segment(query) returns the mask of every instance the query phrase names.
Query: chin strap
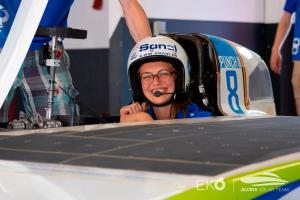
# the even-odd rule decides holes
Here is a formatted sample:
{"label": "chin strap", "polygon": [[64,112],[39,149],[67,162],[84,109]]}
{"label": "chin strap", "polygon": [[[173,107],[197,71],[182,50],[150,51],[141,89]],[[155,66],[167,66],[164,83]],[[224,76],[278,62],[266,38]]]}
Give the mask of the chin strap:
{"label": "chin strap", "polygon": [[172,103],[173,103],[173,102],[176,98],[176,94],[177,93],[173,94],[171,98],[164,102],[159,104],[156,104],[147,99],[147,101],[151,106],[158,107],[163,107],[168,105]]}

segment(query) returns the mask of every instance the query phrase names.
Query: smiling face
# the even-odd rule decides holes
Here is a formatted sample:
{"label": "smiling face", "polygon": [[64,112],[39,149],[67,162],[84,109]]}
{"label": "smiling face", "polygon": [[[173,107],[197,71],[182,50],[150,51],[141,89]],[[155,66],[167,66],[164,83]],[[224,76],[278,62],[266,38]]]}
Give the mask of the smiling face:
{"label": "smiling face", "polygon": [[151,62],[145,63],[140,67],[139,72],[139,76],[141,80],[142,89],[145,97],[151,102],[155,104],[162,104],[168,101],[172,96],[172,94],[167,94],[157,97],[153,94],[157,91],[158,91],[162,93],[174,93],[175,89],[175,81],[176,75],[174,67],[169,63],[161,61],[157,61],[159,62]]}

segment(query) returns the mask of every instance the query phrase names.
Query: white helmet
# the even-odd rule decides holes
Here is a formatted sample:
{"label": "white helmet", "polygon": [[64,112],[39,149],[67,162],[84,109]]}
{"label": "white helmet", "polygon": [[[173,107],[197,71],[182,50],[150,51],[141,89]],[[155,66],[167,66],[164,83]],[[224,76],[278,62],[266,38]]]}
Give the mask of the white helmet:
{"label": "white helmet", "polygon": [[132,91],[133,100],[140,102],[145,101],[145,98],[141,88],[141,84],[140,80],[138,76],[138,71],[141,65],[148,62],[159,61],[164,61],[169,63],[173,65],[177,72],[176,80],[175,85],[175,92],[185,92],[187,88],[190,81],[190,77],[189,72],[190,67],[187,54],[183,48],[179,43],[172,39],[168,37],[159,35],[159,36],[145,38],[135,45],[130,54],[128,60],[127,71],[129,82],[130,87]]}

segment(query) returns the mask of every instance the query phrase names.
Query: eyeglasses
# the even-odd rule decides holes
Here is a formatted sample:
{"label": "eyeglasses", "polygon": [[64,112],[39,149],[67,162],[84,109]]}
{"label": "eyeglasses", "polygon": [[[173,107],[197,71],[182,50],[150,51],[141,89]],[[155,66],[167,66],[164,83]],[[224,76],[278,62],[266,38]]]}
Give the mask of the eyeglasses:
{"label": "eyeglasses", "polygon": [[176,74],[176,72],[171,72],[167,70],[163,69],[164,70],[160,70],[157,74],[153,74],[149,72],[146,72],[139,75],[140,78],[142,82],[147,84],[152,82],[156,76],[160,81],[166,81],[164,82],[171,80],[173,74],[177,75]]}

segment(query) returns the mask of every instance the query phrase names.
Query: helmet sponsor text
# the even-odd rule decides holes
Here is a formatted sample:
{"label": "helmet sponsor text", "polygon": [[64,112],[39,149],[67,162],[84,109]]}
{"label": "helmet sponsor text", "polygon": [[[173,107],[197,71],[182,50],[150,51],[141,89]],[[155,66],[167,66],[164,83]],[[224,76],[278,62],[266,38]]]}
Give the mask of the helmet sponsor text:
{"label": "helmet sponsor text", "polygon": [[172,45],[160,44],[145,44],[141,45],[139,50],[140,52],[148,50],[152,50],[159,49],[168,50],[172,51],[177,52],[177,50],[176,45]]}

